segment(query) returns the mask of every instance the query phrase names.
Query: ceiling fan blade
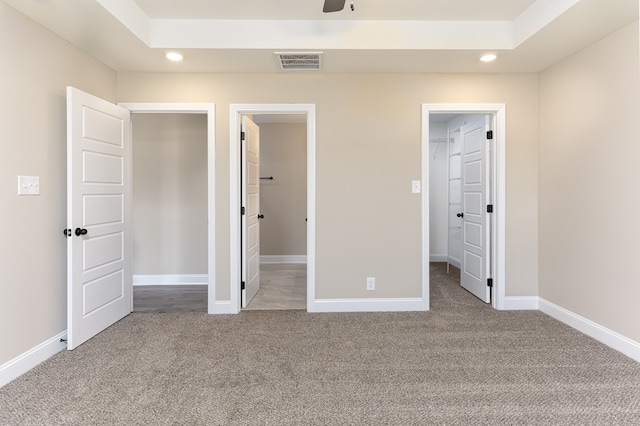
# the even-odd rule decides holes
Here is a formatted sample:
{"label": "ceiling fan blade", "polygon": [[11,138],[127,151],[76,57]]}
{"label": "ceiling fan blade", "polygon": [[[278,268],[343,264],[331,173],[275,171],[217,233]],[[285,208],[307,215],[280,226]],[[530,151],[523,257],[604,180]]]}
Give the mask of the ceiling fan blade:
{"label": "ceiling fan blade", "polygon": [[323,12],[327,13],[328,12],[334,12],[343,10],[345,3],[346,0],[325,0],[324,6],[323,8]]}

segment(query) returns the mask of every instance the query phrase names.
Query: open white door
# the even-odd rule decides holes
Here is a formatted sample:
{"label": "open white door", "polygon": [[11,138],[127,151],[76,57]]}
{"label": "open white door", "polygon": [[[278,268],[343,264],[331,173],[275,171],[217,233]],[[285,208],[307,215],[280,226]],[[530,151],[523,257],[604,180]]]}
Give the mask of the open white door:
{"label": "open white door", "polygon": [[490,252],[487,248],[487,244],[490,240],[486,209],[488,191],[487,162],[487,132],[489,128],[489,117],[483,117],[471,123],[461,127],[462,144],[461,148],[462,160],[462,199],[463,209],[462,222],[463,246],[461,276],[461,285],[470,292],[486,303],[490,303],[491,295],[487,280],[490,262],[489,256]]}
{"label": "open white door", "polygon": [[259,134],[259,128],[248,116],[242,116],[242,123],[241,140],[242,146],[242,277],[242,308],[246,308],[260,288],[260,234],[259,217],[260,201]]}
{"label": "open white door", "polygon": [[73,349],[130,313],[132,309],[132,292],[130,222],[130,204],[131,132],[129,111],[118,106],[69,86],[67,92],[67,225],[67,268],[68,350]]}

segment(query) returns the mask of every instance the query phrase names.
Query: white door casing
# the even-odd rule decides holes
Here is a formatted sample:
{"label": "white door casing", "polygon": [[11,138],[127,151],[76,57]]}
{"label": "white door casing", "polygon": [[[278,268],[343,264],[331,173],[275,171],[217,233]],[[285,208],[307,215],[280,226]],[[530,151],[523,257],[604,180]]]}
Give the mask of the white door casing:
{"label": "white door casing", "polygon": [[491,303],[490,288],[487,283],[490,260],[490,251],[486,249],[491,237],[486,234],[489,229],[486,210],[488,194],[487,165],[487,130],[489,130],[489,117],[484,117],[461,127],[461,151],[462,203],[462,241],[463,247],[461,267],[461,286],[486,303]]}
{"label": "white door casing", "polygon": [[67,292],[67,346],[70,351],[130,313],[132,308],[130,206],[131,188],[131,138],[130,111],[74,88],[67,87]]}
{"label": "white door casing", "polygon": [[244,285],[242,291],[242,307],[246,308],[260,288],[260,222],[259,218],[260,200],[260,144],[259,127],[247,116],[242,116],[241,142],[242,148],[242,270],[242,281]]}

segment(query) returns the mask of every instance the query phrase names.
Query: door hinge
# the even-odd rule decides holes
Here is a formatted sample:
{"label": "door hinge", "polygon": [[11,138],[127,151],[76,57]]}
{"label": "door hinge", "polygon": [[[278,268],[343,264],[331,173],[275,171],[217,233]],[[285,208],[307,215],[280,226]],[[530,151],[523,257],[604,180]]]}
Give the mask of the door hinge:
{"label": "door hinge", "polygon": [[488,140],[492,140],[493,138],[493,132],[494,131],[490,130],[486,132],[486,137]]}
{"label": "door hinge", "polygon": [[245,215],[245,207],[243,207],[245,206],[241,207],[241,215]]}
{"label": "door hinge", "polygon": [[487,207],[486,212],[489,213],[493,213],[493,206],[492,204],[488,204]]}
{"label": "door hinge", "polygon": [[242,130],[240,134],[241,140],[242,141],[246,140],[245,139],[245,132],[243,131]]}
{"label": "door hinge", "polygon": [[241,290],[245,290],[245,287],[246,285],[244,281],[242,281],[241,284]]}
{"label": "door hinge", "polygon": [[487,286],[490,288],[494,287],[493,286],[493,280],[492,278],[488,278],[487,281]]}

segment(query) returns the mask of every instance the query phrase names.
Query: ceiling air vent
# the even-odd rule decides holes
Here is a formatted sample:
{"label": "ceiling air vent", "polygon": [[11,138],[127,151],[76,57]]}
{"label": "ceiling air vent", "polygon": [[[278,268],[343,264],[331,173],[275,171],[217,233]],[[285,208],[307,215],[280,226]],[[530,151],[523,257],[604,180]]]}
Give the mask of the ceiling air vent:
{"label": "ceiling air vent", "polygon": [[276,52],[275,55],[277,63],[282,71],[298,71],[321,70],[323,66],[322,59],[322,52]]}

